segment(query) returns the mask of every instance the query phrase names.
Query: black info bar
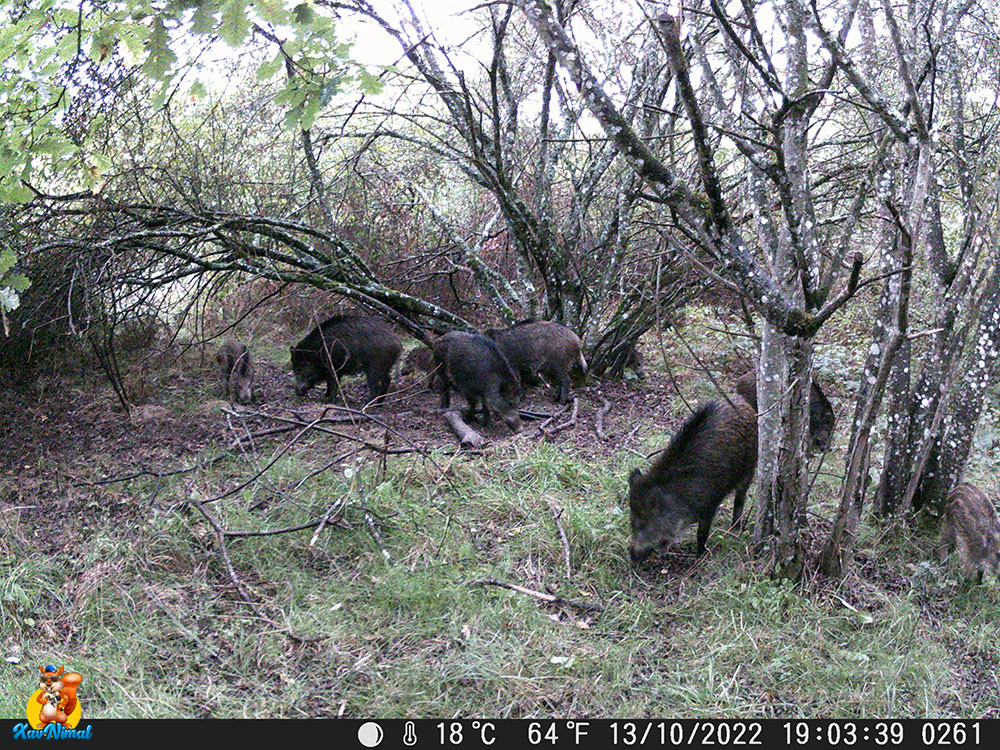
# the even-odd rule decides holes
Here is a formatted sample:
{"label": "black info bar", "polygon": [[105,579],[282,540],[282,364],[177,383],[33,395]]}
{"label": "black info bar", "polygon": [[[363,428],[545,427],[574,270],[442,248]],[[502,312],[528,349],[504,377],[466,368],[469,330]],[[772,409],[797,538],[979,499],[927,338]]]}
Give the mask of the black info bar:
{"label": "black info bar", "polygon": [[[1000,737],[1000,720],[869,720],[767,719],[763,720],[553,719],[517,720],[485,719],[344,719],[323,721],[269,720],[185,720],[119,721],[83,718],[73,731],[54,739],[102,740],[153,737],[165,743],[189,741],[195,738],[231,742],[250,742],[259,747],[280,747],[307,739],[313,745],[343,748],[383,748],[389,750],[413,748],[540,748],[600,748],[694,747],[739,748],[901,748],[906,747],[997,748]],[[24,722],[6,721],[2,732],[14,742],[51,739],[37,735]]]}

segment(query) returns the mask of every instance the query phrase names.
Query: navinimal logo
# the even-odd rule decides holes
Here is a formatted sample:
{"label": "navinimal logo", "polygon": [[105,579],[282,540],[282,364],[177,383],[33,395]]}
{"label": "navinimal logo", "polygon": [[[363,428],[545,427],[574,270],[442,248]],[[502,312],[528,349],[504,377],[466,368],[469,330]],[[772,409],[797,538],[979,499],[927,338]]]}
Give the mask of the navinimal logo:
{"label": "navinimal logo", "polygon": [[38,687],[28,700],[26,707],[27,723],[23,722],[14,725],[12,731],[14,740],[51,739],[91,739],[92,726],[88,725],[85,729],[76,729],[82,715],[82,705],[77,696],[77,690],[84,678],[77,672],[65,672],[64,667],[57,669],[51,665],[46,667],[40,667]]}
{"label": "navinimal logo", "polygon": [[22,722],[13,726],[13,739],[18,740],[44,739],[48,740],[57,739],[90,739],[92,735],[92,725],[88,725],[85,730],[69,729],[62,725],[51,723],[46,725],[44,729],[32,729],[28,723]]}

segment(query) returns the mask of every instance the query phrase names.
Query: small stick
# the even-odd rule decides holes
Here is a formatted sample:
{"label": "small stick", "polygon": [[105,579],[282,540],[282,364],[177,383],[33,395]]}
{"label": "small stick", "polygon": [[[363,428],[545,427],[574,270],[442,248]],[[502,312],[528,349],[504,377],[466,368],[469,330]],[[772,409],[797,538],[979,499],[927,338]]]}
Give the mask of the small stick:
{"label": "small stick", "polygon": [[560,520],[562,511],[557,507],[553,501],[548,498],[544,498],[551,511],[562,543],[565,567],[566,580],[571,580],[570,550],[566,534]]}
{"label": "small stick", "polygon": [[521,419],[529,420],[549,418],[550,419],[557,415],[550,414],[546,412],[540,412],[524,409],[519,409],[519,415]]}
{"label": "small stick", "polygon": [[203,503],[194,499],[189,499],[185,502],[199,511],[214,528],[221,556],[239,596],[259,618],[280,631],[285,631],[287,636],[293,640],[300,643],[325,641],[326,636],[318,638],[304,638],[292,632],[290,628],[283,627],[265,614],[263,610],[250,598],[246,587],[237,574],[233,566],[226,547],[226,533],[218,520],[203,507]]}
{"label": "small stick", "polygon": [[537,436],[543,434],[547,434],[546,429],[549,423],[553,421],[557,415],[553,415],[548,418],[541,423],[538,427],[538,429],[534,436]]}
{"label": "small stick", "polygon": [[[557,425],[550,430],[544,429],[547,422],[540,426],[540,431],[544,433],[547,437],[551,437],[568,428],[575,426],[577,421],[578,405],[578,398],[574,397],[572,404],[572,411],[569,420]],[[561,413],[566,412],[564,408]]]}
{"label": "small stick", "polygon": [[577,397],[573,397],[571,417],[567,422],[556,426],[553,430],[553,434],[554,434],[564,429],[575,426],[577,422],[578,410],[579,402]]}
{"label": "small stick", "polygon": [[319,536],[322,532],[331,516],[336,512],[341,511],[344,507],[347,495],[337,499],[327,510],[322,517],[313,535],[310,540],[309,545],[311,547],[315,546]]}
{"label": "small stick", "polygon": [[493,579],[483,579],[473,582],[479,585],[490,585],[505,588],[537,598],[548,603],[565,605],[579,609],[583,611],[604,611],[602,606],[575,602],[564,598],[560,596],[537,591],[513,584],[503,582]]}
{"label": "small stick", "polygon": [[253,609],[256,614],[264,620],[272,624],[276,624],[260,611],[249,594],[245,586],[237,574],[233,566],[225,543],[226,535],[223,528],[216,518],[203,507],[203,502],[193,499],[188,499],[186,503],[200,512],[213,528],[215,532],[220,553],[230,578],[234,585],[241,599]]}
{"label": "small stick", "polygon": [[291,533],[308,529],[313,528],[319,525],[322,522],[318,519],[306,523],[294,526],[256,531],[226,531],[225,535],[230,538],[243,538],[269,536]]}
{"label": "small stick", "polygon": [[178,618],[153,591],[149,588],[146,592],[148,598],[162,610],[174,624],[184,636],[201,648],[202,652],[214,659],[221,661],[219,652],[200,638],[197,633],[192,631],[180,622]]}
{"label": "small stick", "polygon": [[819,462],[817,464],[812,479],[809,484],[805,497],[806,498],[810,497],[814,485],[818,477],[828,451],[823,451],[820,456]]}
{"label": "small stick", "polygon": [[601,440],[606,440],[607,436],[604,430],[603,421],[604,417],[608,412],[610,410],[611,404],[606,398],[602,397],[603,407],[597,412],[596,419],[596,431],[597,437]]}
{"label": "small stick", "polygon": [[373,538],[380,549],[387,563],[391,564],[391,557],[384,545],[380,534],[374,522],[369,513],[365,513],[364,517],[367,526]]}

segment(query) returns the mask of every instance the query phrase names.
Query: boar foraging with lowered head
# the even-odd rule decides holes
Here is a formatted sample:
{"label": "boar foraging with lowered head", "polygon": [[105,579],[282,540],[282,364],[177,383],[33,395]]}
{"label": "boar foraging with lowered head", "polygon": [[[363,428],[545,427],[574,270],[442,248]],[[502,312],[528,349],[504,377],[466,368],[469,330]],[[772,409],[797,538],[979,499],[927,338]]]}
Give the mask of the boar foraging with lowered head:
{"label": "boar foraging with lowered head", "polygon": [[495,341],[497,346],[518,374],[523,385],[534,384],[541,378],[550,382],[556,387],[556,398],[559,403],[570,402],[570,384],[574,370],[585,376],[587,372],[587,364],[582,352],[582,342],[574,332],[562,325],[549,321],[539,321],[527,320],[503,330],[489,329],[485,334]]}
{"label": "boar foraging with lowered head", "polygon": [[493,341],[481,335],[454,331],[439,337],[434,346],[435,362],[438,368],[436,377],[441,398],[441,409],[447,409],[450,405],[450,389],[460,392],[468,403],[467,419],[474,411],[480,401],[485,426],[490,426],[495,415],[499,415],[508,426],[515,431],[519,431],[521,426],[518,410],[520,399],[520,383],[518,375]]}
{"label": "boar foraging with lowered head", "polygon": [[216,359],[219,376],[228,400],[243,404],[249,404],[252,400],[252,383],[254,375],[254,367],[248,347],[244,344],[232,341],[227,341],[220,348],[216,355]]}
{"label": "boar foraging with lowered head", "polygon": [[974,576],[976,583],[981,583],[985,569],[990,569],[995,576],[1000,575],[1000,522],[995,508],[984,491],[972,484],[961,483],[950,491],[941,521],[940,538],[942,562],[949,552],[957,549],[965,578],[970,581]]}
{"label": "boar foraging with lowered head", "polygon": [[403,347],[389,324],[378,318],[353,315],[337,315],[323,322],[291,349],[291,362],[294,373],[296,394],[303,397],[315,384],[326,381],[327,387],[325,398],[327,402],[334,401],[339,377],[365,372],[370,398],[373,400],[388,393],[391,377],[391,371]]}
{"label": "boar foraging with lowered head", "polygon": [[630,558],[635,564],[659,547],[673,545],[689,525],[698,522],[697,556],[704,554],[712,521],[723,499],[734,490],[733,525],[740,522],[745,497],[756,469],[757,453],[757,414],[743,398],[735,397],[731,405],[723,401],[709,401],[702,405],[690,416],[646,473],[636,468],[629,477],[629,498],[631,529]]}

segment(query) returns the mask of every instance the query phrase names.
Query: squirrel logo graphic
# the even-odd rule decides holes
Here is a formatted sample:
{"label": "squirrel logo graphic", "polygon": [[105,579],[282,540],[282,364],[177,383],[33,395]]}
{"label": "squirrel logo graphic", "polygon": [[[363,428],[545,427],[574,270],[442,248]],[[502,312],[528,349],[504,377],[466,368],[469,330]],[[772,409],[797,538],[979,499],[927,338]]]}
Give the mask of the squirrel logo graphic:
{"label": "squirrel logo graphic", "polygon": [[64,666],[57,669],[51,665],[40,668],[39,689],[32,695],[27,708],[29,722],[34,729],[43,729],[52,722],[71,729],[75,727],[81,716],[81,706],[76,695],[78,687],[82,681],[82,675],[76,672],[64,672]]}

